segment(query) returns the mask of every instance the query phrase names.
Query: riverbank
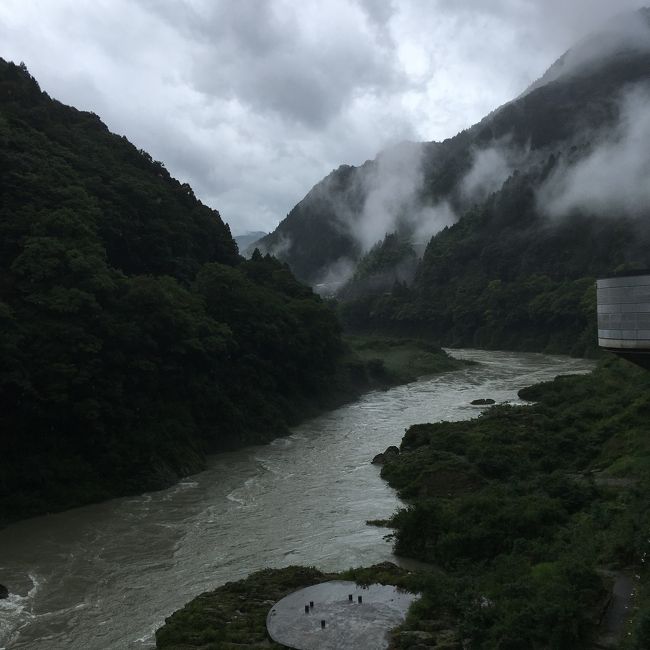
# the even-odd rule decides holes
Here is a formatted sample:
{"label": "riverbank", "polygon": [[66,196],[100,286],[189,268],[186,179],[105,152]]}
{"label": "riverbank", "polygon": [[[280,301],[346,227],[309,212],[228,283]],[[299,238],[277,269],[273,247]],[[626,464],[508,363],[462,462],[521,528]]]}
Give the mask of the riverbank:
{"label": "riverbank", "polygon": [[[452,588],[435,589],[435,605],[415,612],[414,622],[444,612],[456,620],[455,628],[470,648],[493,649],[507,647],[589,648],[599,639],[608,638],[609,647],[639,650],[650,647],[650,611],[647,600],[648,575],[645,566],[648,550],[650,451],[650,375],[624,362],[608,358],[589,376],[561,378],[519,391],[522,398],[536,402],[528,408],[496,407],[470,423],[443,423],[413,426],[406,432],[399,456],[388,458],[381,475],[411,504],[393,517],[396,553],[435,564],[444,570]],[[608,610],[616,603],[616,575],[637,575],[625,617],[618,616],[613,630]]]}
{"label": "riverbank", "polygon": [[[235,647],[250,650],[263,648],[280,649],[287,647],[269,640],[266,629],[266,619],[270,607],[286,596],[302,588],[333,580],[349,580],[361,585],[379,584],[396,586],[412,593],[418,593],[425,584],[423,577],[389,563],[384,563],[370,567],[335,573],[324,573],[314,568],[298,567],[289,567],[281,569],[267,569],[256,573],[241,581],[226,584],[209,593],[203,594],[172,615],[156,634],[156,647],[162,650],[186,650],[190,648],[228,648]],[[445,621],[424,622],[418,630],[392,631],[390,647],[395,650],[415,641],[434,644],[436,648],[451,650],[457,646],[455,633],[447,627]],[[188,637],[188,629],[192,629],[190,641]]]}
{"label": "riverbank", "polygon": [[1,581],[15,595],[8,601],[0,601],[0,644],[19,650],[103,650],[107,648],[150,650],[154,633],[169,615],[199,595],[266,568],[313,564],[326,574],[388,561],[397,563],[386,529],[365,525],[368,519],[388,519],[401,506],[395,492],[380,476],[380,469],[369,462],[378,451],[400,443],[405,428],[416,423],[474,418],[482,409],[471,404],[475,399],[491,397],[499,403],[517,401],[517,390],[533,382],[548,380],[561,373],[590,371],[594,364],[578,359],[518,353],[454,350],[453,355],[479,362],[454,372],[434,375],[384,391],[371,391],[354,402],[293,427],[289,436],[261,445],[209,457],[207,470],[183,480],[170,489],[111,501],[16,523],[0,532]]}
{"label": "riverbank", "polygon": [[[392,647],[461,647],[461,640],[473,648],[504,648],[534,647],[587,648],[606,612],[612,581],[607,576],[621,566],[641,565],[637,541],[643,530],[641,514],[648,501],[638,482],[650,474],[643,414],[650,397],[650,382],[643,372],[611,359],[591,375],[563,377],[520,391],[520,396],[537,403],[527,407],[496,406],[475,420],[411,426],[402,442],[400,456],[390,458],[382,468],[382,475],[410,505],[392,518],[397,553],[438,567],[436,571],[409,574],[410,584],[417,584],[424,596],[395,635]],[[169,619],[178,644],[194,633],[188,612],[201,612],[200,600]],[[205,596],[214,603],[230,590],[263,589],[254,575],[248,581]],[[444,640],[430,637],[432,627],[445,630]],[[256,627],[263,640],[265,632],[263,625]],[[164,642],[166,625],[158,636]]]}
{"label": "riverbank", "polygon": [[471,361],[457,359],[447,354],[434,344],[423,339],[413,338],[395,338],[376,336],[350,336],[343,336],[352,356],[351,361],[362,362],[367,370],[369,383],[384,388],[414,381],[422,376],[457,370],[465,365],[472,365]]}
{"label": "riverbank", "polygon": [[[439,572],[410,574],[410,584],[418,583],[423,595],[393,639],[393,648],[435,647],[426,634],[433,621],[444,621],[449,647],[479,648],[590,648],[597,639],[607,638],[610,647],[640,650],[650,647],[649,575],[645,567],[650,549],[650,500],[648,493],[650,470],[650,375],[611,358],[589,376],[564,377],[519,391],[522,398],[536,402],[528,407],[496,406],[475,420],[411,426],[404,435],[399,456],[388,458],[381,474],[409,505],[392,518],[396,554],[436,565]],[[614,630],[608,611],[616,584],[612,577],[622,572],[636,576],[626,618],[619,616]],[[178,642],[194,632],[188,617],[170,618]],[[243,593],[257,581],[254,575],[249,583],[228,586]],[[164,642],[167,626],[158,635]]]}
{"label": "riverbank", "polygon": [[[650,375],[612,358],[587,377],[565,377],[520,391],[521,396],[536,403],[528,408],[495,407],[471,423],[439,423],[411,427],[405,435],[400,456],[388,460],[381,474],[411,505],[394,516],[397,554],[440,565],[454,586],[434,608],[419,615],[428,617],[441,610],[456,618],[456,628],[472,648],[530,647],[587,648],[597,636],[612,587],[610,574],[633,566],[645,583],[643,558],[648,546],[648,478],[650,474],[650,434],[647,417],[650,409]],[[638,615],[628,628],[618,630],[617,647],[647,648],[650,641]]]}
{"label": "riverbank", "polygon": [[289,433],[289,428],[307,419],[355,400],[368,391],[387,388],[412,381],[422,375],[455,370],[463,366],[463,362],[453,359],[443,351],[427,343],[412,339],[354,338],[344,341],[344,350],[336,372],[323,390],[310,395],[295,396],[290,402],[276,405],[273,417],[266,420],[264,428],[243,426],[235,435],[224,437],[220,446],[191,444],[175,445],[173,465],[164,460],[165,455],[152,456],[138,465],[138,472],[117,481],[111,478],[112,473],[100,474],[86,472],[84,460],[76,455],[68,459],[65,473],[63,467],[58,468],[56,476],[49,476],[47,472],[25,473],[23,489],[0,491],[0,528],[24,518],[61,511],[122,496],[127,496],[168,488],[184,478],[205,469],[208,454],[234,450],[256,444],[264,444]]}

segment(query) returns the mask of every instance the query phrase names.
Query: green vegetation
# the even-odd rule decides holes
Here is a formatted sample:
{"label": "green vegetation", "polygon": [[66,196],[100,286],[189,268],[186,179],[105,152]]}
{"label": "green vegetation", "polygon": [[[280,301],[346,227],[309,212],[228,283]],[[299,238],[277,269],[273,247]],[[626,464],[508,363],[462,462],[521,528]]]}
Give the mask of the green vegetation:
{"label": "green vegetation", "polygon": [[[271,606],[284,597],[302,588],[330,580],[350,580],[362,585],[377,583],[394,585],[417,593],[425,583],[422,579],[392,564],[386,563],[367,568],[352,570],[334,574],[325,574],[313,568],[289,567],[282,569],[266,569],[253,574],[244,580],[226,584],[210,592],[204,593],[173,614],[156,633],[156,647],[162,650],[190,650],[195,647],[204,650],[232,650],[239,648],[258,650],[265,648],[279,649],[287,647],[270,641],[266,629],[266,618]],[[440,625],[437,634],[430,634],[431,638],[450,632]],[[395,634],[394,644],[399,643],[399,634]]]}
{"label": "green vegetation", "polygon": [[[110,133],[96,115],[81,112],[48,98],[24,67],[0,61],[0,403],[0,523],[115,496],[164,487],[183,475],[202,469],[206,453],[273,439],[301,418],[355,397],[362,390],[416,377],[396,366],[392,355],[386,367],[379,358],[393,346],[368,343],[358,356],[343,343],[334,311],[294,278],[286,265],[258,253],[244,261],[219,214],[196,199],[190,187],[173,179],[161,164],[123,138]],[[416,373],[455,367],[443,352],[422,349]]]}
{"label": "green vegetation", "polygon": [[629,601],[621,649],[640,650],[650,647],[650,575],[646,566],[650,551],[650,437],[647,424],[650,411],[650,375],[618,360],[608,359],[591,375],[562,377],[521,391],[521,396],[536,403],[524,407],[495,406],[473,421],[415,425],[406,432],[399,455],[386,460],[381,473],[410,505],[392,518],[398,554],[426,562],[431,569],[399,573],[380,566],[328,576],[300,568],[262,572],[199,597],[171,617],[157,635],[159,648],[230,648],[235,639],[231,630],[246,630],[236,642],[265,646],[264,620],[270,606],[283,595],[308,584],[335,578],[396,584],[423,595],[411,609],[405,623],[392,633],[391,649],[436,647],[452,650],[588,649],[593,647],[614,579],[620,572],[634,577],[636,596]]}
{"label": "green vegetation", "polygon": [[197,648],[204,650],[224,650],[237,647],[253,649],[262,648],[281,648],[285,647],[270,640],[266,630],[266,617],[273,604],[294,591],[315,584],[336,578],[332,575],[324,574],[313,568],[290,567],[280,570],[267,569],[256,573],[241,581],[226,584],[213,591],[202,594],[167,619],[165,625],[156,632],[156,648],[174,650]]}
{"label": "green vegetation", "polygon": [[394,271],[401,266],[407,267],[415,264],[415,252],[409,242],[395,234],[387,234],[382,241],[376,244],[360,261],[355,270],[353,281],[360,281],[364,279],[381,275],[386,269]]}
{"label": "green vegetation", "polygon": [[520,175],[512,178],[482,206],[465,215],[457,224],[442,231],[430,241],[411,287],[396,282],[390,291],[356,291],[353,283],[342,295],[340,313],[345,326],[352,331],[398,333],[424,336],[445,345],[527,350],[582,355],[595,353],[595,279],[610,274],[624,263],[642,268],[650,265],[650,232],[640,228],[638,223],[624,219],[596,221],[577,216],[549,226],[536,210],[534,189],[539,180],[533,175]]}
{"label": "green vegetation", "polygon": [[47,97],[24,67],[0,61],[0,401],[0,522],[110,497],[170,485],[178,476],[202,469],[205,453],[273,438],[307,412],[353,394],[359,387],[343,359],[344,349],[335,315],[311,290],[295,281],[287,266],[266,255],[243,261],[221,216],[195,198],[190,187],[173,179],[162,165],[121,137],[111,134],[96,115],[75,110]]}
{"label": "green vegetation", "polygon": [[[589,648],[610,586],[602,577],[605,570],[617,571],[633,566],[641,575],[645,595],[648,576],[642,561],[648,551],[648,483],[650,475],[650,438],[647,425],[650,409],[650,375],[619,361],[609,360],[589,377],[565,377],[521,391],[522,397],[538,401],[532,407],[497,406],[474,421],[411,426],[402,443],[402,454],[387,461],[381,473],[411,505],[394,516],[397,553],[431,563],[444,570],[453,596],[442,602],[438,590],[432,608],[421,606],[412,623],[442,614],[454,617],[460,638],[467,639],[470,648]],[[648,647],[647,622],[650,610],[641,596],[628,647]]]}
{"label": "green vegetation", "polygon": [[368,374],[367,383],[385,387],[410,382],[422,376],[459,369],[470,363],[452,358],[438,347],[426,341],[418,339],[395,339],[383,337],[359,336],[346,336],[344,339],[352,354],[351,363],[363,364]]}

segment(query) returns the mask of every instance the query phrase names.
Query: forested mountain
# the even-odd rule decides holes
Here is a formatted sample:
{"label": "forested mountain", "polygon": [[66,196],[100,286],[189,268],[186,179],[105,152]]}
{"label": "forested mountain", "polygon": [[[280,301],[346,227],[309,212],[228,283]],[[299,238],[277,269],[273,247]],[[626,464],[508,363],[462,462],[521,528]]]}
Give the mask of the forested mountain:
{"label": "forested mountain", "polygon": [[[650,196],[645,192],[650,136],[648,102],[650,95],[650,10],[644,9],[615,20],[604,31],[576,45],[521,96],[498,109],[471,128],[442,143],[403,144],[358,167],[341,167],[316,186],[263,243],[286,261],[300,278],[312,283],[349,280],[339,293],[345,325],[352,330],[377,330],[427,334],[446,344],[583,352],[591,345],[594,307],[593,278],[619,269],[650,267]],[[420,262],[412,262],[426,248]]]}
{"label": "forested mountain", "polygon": [[167,484],[180,475],[202,468],[205,453],[276,436],[306,405],[331,394],[342,348],[337,318],[310,289],[296,282],[285,264],[259,254],[245,262],[218,213],[196,200],[190,187],[171,178],[165,167],[122,137],[111,134],[97,116],[61,104],[42,92],[25,67],[0,61],[0,521]]}

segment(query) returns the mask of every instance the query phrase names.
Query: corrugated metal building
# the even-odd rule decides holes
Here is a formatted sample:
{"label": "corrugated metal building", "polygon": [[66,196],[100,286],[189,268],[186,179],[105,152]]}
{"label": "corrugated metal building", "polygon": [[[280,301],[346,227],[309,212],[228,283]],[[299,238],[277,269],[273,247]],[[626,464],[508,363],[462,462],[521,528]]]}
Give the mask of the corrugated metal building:
{"label": "corrugated metal building", "polygon": [[650,370],[650,271],[646,271],[597,280],[598,324],[598,336],[599,346]]}

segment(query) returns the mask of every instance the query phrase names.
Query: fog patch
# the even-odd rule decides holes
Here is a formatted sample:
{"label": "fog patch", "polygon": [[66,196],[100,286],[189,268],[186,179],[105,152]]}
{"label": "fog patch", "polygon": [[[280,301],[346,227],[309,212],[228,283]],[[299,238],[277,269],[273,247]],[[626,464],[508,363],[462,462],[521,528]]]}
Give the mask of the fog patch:
{"label": "fog patch", "polygon": [[552,217],[563,217],[575,212],[604,217],[630,216],[635,217],[648,214],[650,203],[650,95],[650,86],[644,85],[629,92],[622,98],[619,122],[610,134],[598,141],[588,154],[576,162],[560,164],[538,192],[537,200],[540,211]]}
{"label": "fog patch", "polygon": [[399,222],[405,220],[415,206],[423,182],[422,165],[422,147],[416,143],[404,142],[381,153],[377,158],[374,165],[367,171],[362,180],[364,186],[365,200],[361,213],[351,227],[352,233],[365,253],[367,251],[387,234],[396,231]]}
{"label": "fog patch", "polygon": [[443,201],[433,206],[425,206],[415,215],[413,236],[412,240],[414,249],[418,257],[422,257],[428,243],[433,236],[445,228],[454,224],[459,219],[448,201]]}
{"label": "fog patch", "polygon": [[499,146],[486,149],[475,152],[471,169],[463,179],[461,183],[461,193],[464,199],[473,203],[481,202],[492,193],[500,189],[512,172],[513,168],[506,151]]}
{"label": "fog patch", "polygon": [[255,246],[257,248],[264,254],[269,254],[279,259],[283,259],[292,247],[292,241],[291,237],[283,233],[280,233],[276,241],[272,242],[270,245],[262,241],[257,242]]}
{"label": "fog patch", "polygon": [[361,212],[350,224],[350,232],[359,244],[362,251],[366,252],[386,235],[395,232],[408,232],[417,240],[425,238],[429,239],[443,228],[457,220],[449,204],[445,202],[435,205],[427,205],[423,198],[424,174],[422,165],[424,150],[422,145],[405,141],[381,153],[375,162],[362,177],[363,191],[365,198]]}
{"label": "fog patch", "polygon": [[510,137],[504,137],[488,148],[478,149],[473,152],[472,166],[460,183],[460,194],[465,206],[484,202],[492,194],[500,190],[504,184],[517,169],[532,164],[530,144],[522,147],[512,145]]}
{"label": "fog patch", "polygon": [[327,270],[320,280],[314,286],[314,291],[324,297],[334,296],[338,290],[348,282],[352,277],[355,271],[356,265],[354,261],[347,258],[340,258],[329,266]]}
{"label": "fog patch", "polygon": [[644,8],[634,12],[626,12],[612,18],[606,28],[586,37],[557,60],[542,77],[528,88],[527,92],[565,76],[571,76],[585,72],[596,65],[619,54],[650,51],[650,9]]}

